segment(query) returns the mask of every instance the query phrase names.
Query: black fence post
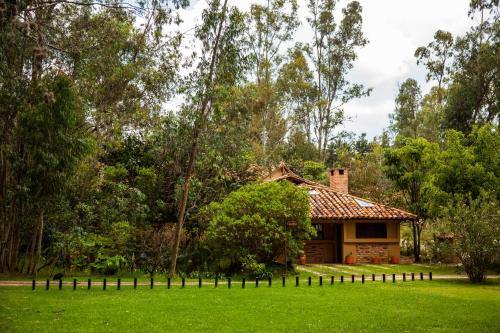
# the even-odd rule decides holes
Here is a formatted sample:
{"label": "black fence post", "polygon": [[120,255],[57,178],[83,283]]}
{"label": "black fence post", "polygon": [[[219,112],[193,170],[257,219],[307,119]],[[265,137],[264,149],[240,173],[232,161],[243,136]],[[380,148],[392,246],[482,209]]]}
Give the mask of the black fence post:
{"label": "black fence post", "polygon": [[242,288],[245,288],[245,277],[243,277],[242,280]]}
{"label": "black fence post", "polygon": [[363,285],[365,281],[365,277],[363,273],[362,275],[362,283]]}
{"label": "black fence post", "polygon": [[73,279],[73,290],[76,290],[77,284],[77,279]]}
{"label": "black fence post", "polygon": [[88,279],[88,284],[87,282],[88,288],[89,291],[91,288],[91,279]]}
{"label": "black fence post", "polygon": [[257,288],[259,285],[259,279],[260,278],[256,277],[255,282],[255,287]]}
{"label": "black fence post", "polygon": [[50,281],[48,278],[46,281],[46,290],[49,290],[50,285]]}
{"label": "black fence post", "polygon": [[137,289],[137,277],[134,277],[133,285],[134,289]]}
{"label": "black fence post", "polygon": [[231,288],[231,279],[232,278],[228,277],[228,288]]}
{"label": "black fence post", "polygon": [[285,287],[286,285],[286,277],[284,274],[282,277],[282,287]]}
{"label": "black fence post", "polygon": [[299,285],[299,276],[296,276],[296,287],[300,286]]}
{"label": "black fence post", "polygon": [[375,275],[376,274],[372,274],[372,281],[375,281],[376,280]]}
{"label": "black fence post", "polygon": [[407,281],[406,280],[406,273],[403,273],[403,282]]}
{"label": "black fence post", "polygon": [[202,279],[200,276],[198,279],[198,287],[201,288],[202,286]]}
{"label": "black fence post", "polygon": [[268,277],[268,286],[271,287],[272,285],[272,278],[270,277]]}
{"label": "black fence post", "polygon": [[392,274],[392,282],[395,283],[395,274]]}
{"label": "black fence post", "polygon": [[420,280],[423,280],[424,278],[423,274],[424,273],[420,272]]}
{"label": "black fence post", "polygon": [[429,272],[429,280],[432,281],[432,272]]}
{"label": "black fence post", "polygon": [[150,278],[150,289],[153,289],[154,285],[154,278]]}
{"label": "black fence post", "polygon": [[118,278],[117,281],[117,290],[120,290],[121,288],[121,278]]}
{"label": "black fence post", "polygon": [[342,274],[341,277],[341,278],[340,282],[343,283],[344,282],[344,278]]}
{"label": "black fence post", "polygon": [[59,291],[60,290],[62,290],[62,279],[59,279],[58,284]]}
{"label": "black fence post", "polygon": [[413,272],[411,274],[411,280],[414,281],[415,280],[415,276]]}
{"label": "black fence post", "polygon": [[387,282],[386,281],[386,274],[384,273],[383,275],[382,273],[383,283]]}
{"label": "black fence post", "polygon": [[107,282],[106,283],[106,278],[104,278],[103,281],[103,290],[106,290],[106,286]]}
{"label": "black fence post", "polygon": [[36,286],[36,280],[33,279],[32,282],[32,290],[35,290]]}
{"label": "black fence post", "polygon": [[186,278],[182,277],[182,288],[185,288],[185,279]]}
{"label": "black fence post", "polygon": [[311,286],[311,276],[309,276],[308,279],[308,286]]}
{"label": "black fence post", "polygon": [[170,289],[171,287],[171,279],[169,276],[167,279],[167,288]]}
{"label": "black fence post", "polygon": [[217,275],[215,276],[214,287],[217,288],[218,286],[218,276]]}
{"label": "black fence post", "polygon": [[321,275],[319,278],[319,285],[322,286],[323,284],[323,280]]}
{"label": "black fence post", "polygon": [[352,275],[351,278],[351,282],[354,283],[355,281],[355,275]]}
{"label": "black fence post", "polygon": [[334,276],[331,276],[331,285],[335,284],[334,283]]}

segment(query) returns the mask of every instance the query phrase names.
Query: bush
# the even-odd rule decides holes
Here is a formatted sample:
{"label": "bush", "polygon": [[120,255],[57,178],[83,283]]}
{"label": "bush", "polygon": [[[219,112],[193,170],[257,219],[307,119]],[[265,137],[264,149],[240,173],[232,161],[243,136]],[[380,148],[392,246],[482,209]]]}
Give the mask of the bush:
{"label": "bush", "polygon": [[499,202],[496,196],[482,193],[477,199],[464,201],[463,199],[457,201],[448,211],[446,220],[450,225],[455,237],[454,242],[456,252],[471,282],[476,283],[481,282],[486,278],[487,270],[492,268],[496,261],[500,250],[500,213]]}
{"label": "bush", "polygon": [[[223,202],[210,204],[202,211],[202,215],[209,223],[203,238],[204,243],[211,253],[212,260],[216,262],[222,260],[230,262],[226,265],[232,272],[239,270],[255,275],[263,275],[266,271],[266,265],[270,265],[277,257],[283,254],[285,246],[289,257],[295,256],[302,248],[304,240],[308,239],[315,232],[311,225],[309,215],[309,198],[305,190],[287,181],[247,185],[230,194]],[[296,221],[296,226],[292,228],[286,226],[289,221]]]}

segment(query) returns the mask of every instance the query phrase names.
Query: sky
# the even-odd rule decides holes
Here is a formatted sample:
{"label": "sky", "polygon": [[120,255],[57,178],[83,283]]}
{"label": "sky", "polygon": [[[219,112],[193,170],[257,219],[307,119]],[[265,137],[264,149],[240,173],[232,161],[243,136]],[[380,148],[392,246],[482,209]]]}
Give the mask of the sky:
{"label": "sky", "polygon": [[[389,125],[389,115],[394,109],[394,99],[398,91],[398,85],[408,78],[414,78],[419,82],[425,94],[432,84],[425,81],[426,68],[416,65],[414,54],[417,47],[426,45],[432,41],[435,32],[439,29],[449,31],[455,36],[464,34],[471,26],[471,22],[467,15],[469,0],[360,0],[363,10],[363,31],[370,44],[358,50],[358,57],[349,76],[350,81],[374,88],[370,96],[352,101],[345,105],[345,113],[351,120],[337,129],[351,131],[357,134],[366,133],[368,138],[380,135]],[[184,21],[179,29],[185,31],[200,23],[202,11],[207,5],[205,0],[193,0],[188,8],[181,10],[180,16]],[[306,43],[312,40],[312,33],[306,21],[308,15],[307,0],[298,0],[299,4],[298,15],[302,22],[292,43],[299,42]],[[244,10],[248,10],[251,3],[261,3],[265,1],[228,0],[230,4]],[[339,9],[345,7],[348,1],[339,1]]]}

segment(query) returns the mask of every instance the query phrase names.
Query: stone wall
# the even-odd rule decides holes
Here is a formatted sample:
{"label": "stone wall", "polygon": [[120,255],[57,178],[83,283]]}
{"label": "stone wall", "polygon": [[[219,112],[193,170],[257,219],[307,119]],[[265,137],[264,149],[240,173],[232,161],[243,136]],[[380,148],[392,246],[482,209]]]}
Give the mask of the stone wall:
{"label": "stone wall", "polygon": [[356,263],[371,263],[372,257],[377,257],[381,258],[382,263],[389,263],[389,250],[387,244],[375,244],[367,243],[365,244],[356,244]]}

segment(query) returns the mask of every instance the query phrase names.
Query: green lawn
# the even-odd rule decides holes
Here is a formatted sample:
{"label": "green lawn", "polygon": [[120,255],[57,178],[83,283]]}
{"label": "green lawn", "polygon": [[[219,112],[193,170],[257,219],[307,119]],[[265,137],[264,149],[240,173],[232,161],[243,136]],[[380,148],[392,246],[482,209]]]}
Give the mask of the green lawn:
{"label": "green lawn", "polygon": [[349,283],[308,287],[304,284],[297,288],[289,284],[284,288],[276,281],[273,287],[248,285],[244,290],[239,283],[234,283],[232,290],[223,285],[216,289],[206,286],[200,289],[192,285],[184,289],[176,287],[169,290],[164,286],[158,286],[151,290],[147,287],[140,287],[136,290],[128,286],[119,291],[113,288],[103,291],[99,287],[88,291],[82,286],[76,292],[65,286],[61,292],[55,288],[47,292],[41,288],[31,292],[30,287],[0,287],[0,332],[49,332],[130,331],[152,332],[183,331],[255,331],[268,332],[277,331],[360,332],[425,332],[429,331],[442,332],[500,332],[500,285],[498,281],[483,285],[472,285],[464,281],[427,281],[387,283]]}
{"label": "green lawn", "polygon": [[297,266],[297,270],[302,275],[351,275],[353,274],[357,276],[364,274],[365,275],[378,274],[392,274],[413,273],[418,274],[422,272],[427,275],[430,271],[435,275],[458,275],[456,265],[438,265],[422,264],[400,265],[385,264],[383,265],[353,265],[331,264],[317,264],[313,265]]}
{"label": "green lawn", "polygon": [[[344,275],[349,276],[353,274],[359,276],[363,274],[368,275],[375,274],[379,275],[384,273],[389,274],[395,273],[398,274],[414,272],[416,274],[422,272],[427,275],[430,271],[435,275],[457,275],[456,265],[437,265],[423,264],[401,265],[353,265],[331,264],[324,264],[322,265],[316,265],[296,266],[296,272],[300,275],[301,279],[310,276],[317,277],[319,275],[327,276],[336,275],[334,276]],[[90,278],[94,281],[102,281],[103,275],[91,275],[80,272],[66,272],[64,280],[69,281],[76,277],[80,282]],[[30,278],[25,275],[7,274],[0,274],[0,280],[29,280]],[[52,273],[45,271],[41,272],[36,280],[43,280],[60,271],[55,269]],[[139,282],[145,283],[149,282],[149,275],[142,273],[137,273]],[[127,272],[121,275],[122,281],[133,281],[133,273]],[[166,274],[159,274],[154,279],[166,280]],[[116,280],[117,276],[108,276],[108,279],[112,279]],[[291,271],[291,275],[296,274]],[[237,280],[241,277],[235,277]],[[197,279],[191,279],[193,282]],[[279,276],[274,277],[279,279]]]}

